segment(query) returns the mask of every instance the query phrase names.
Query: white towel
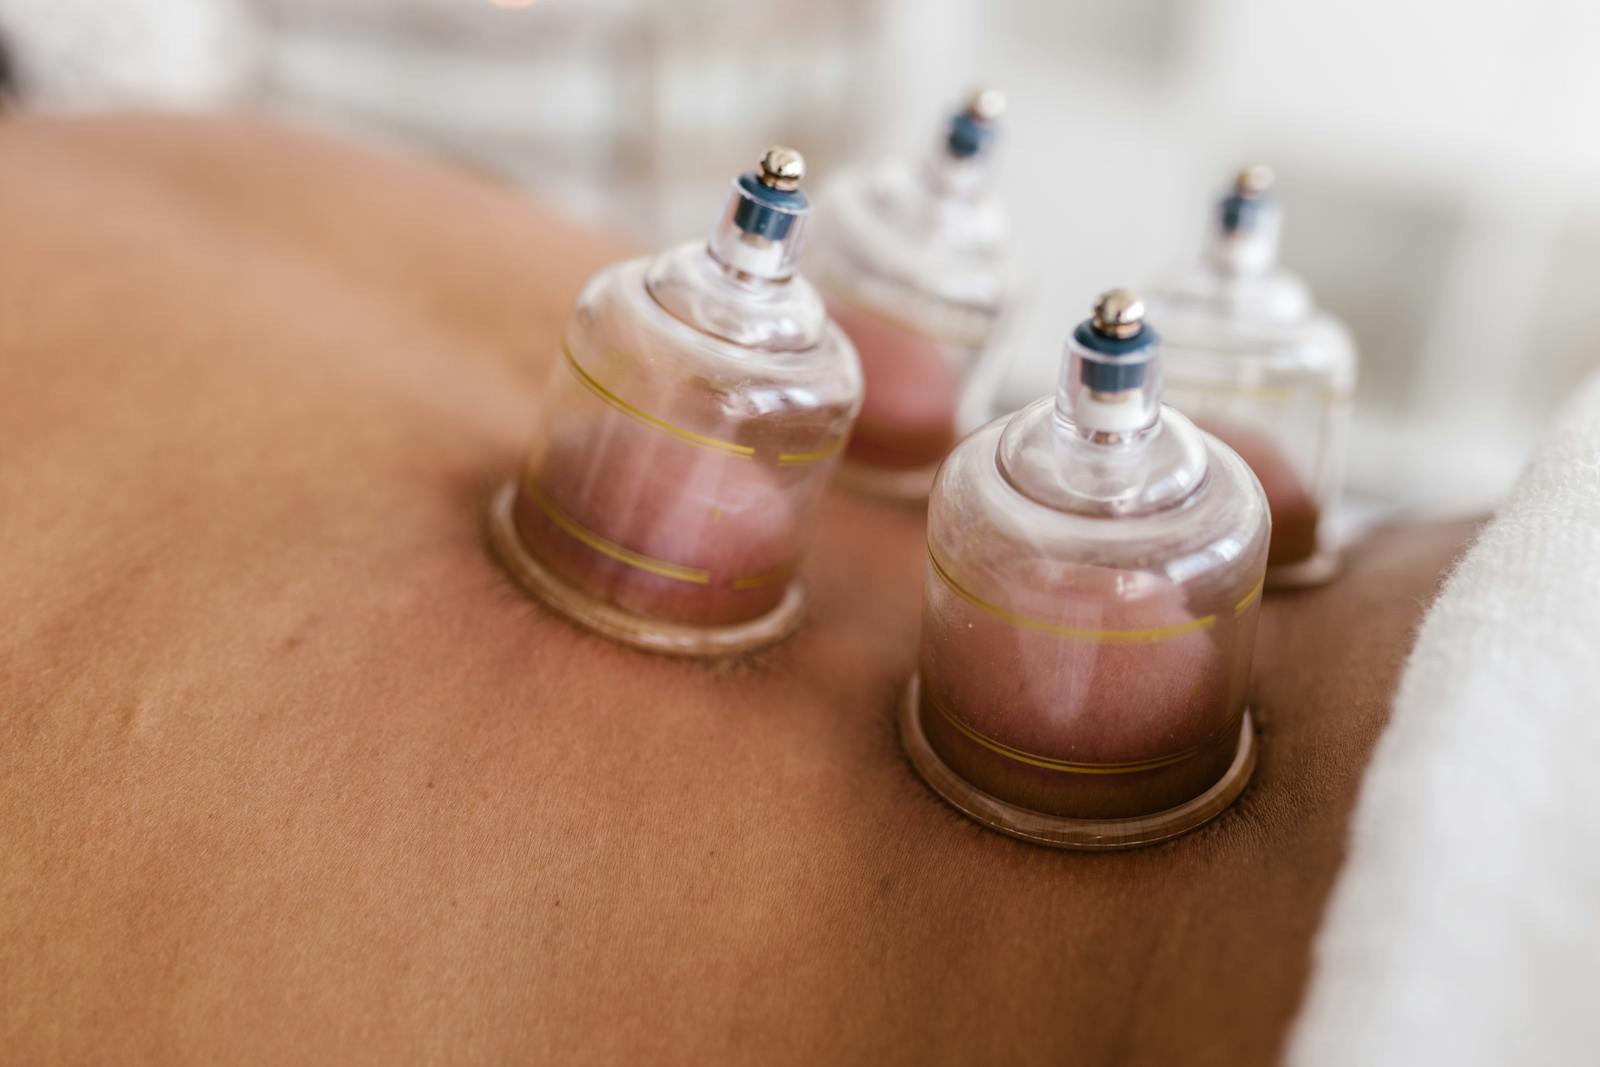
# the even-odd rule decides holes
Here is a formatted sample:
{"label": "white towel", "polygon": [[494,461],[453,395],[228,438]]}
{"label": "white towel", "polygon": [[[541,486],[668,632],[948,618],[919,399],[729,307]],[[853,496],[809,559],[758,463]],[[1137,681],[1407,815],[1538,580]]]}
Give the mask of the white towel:
{"label": "white towel", "polygon": [[1452,575],[1424,622],[1355,811],[1349,856],[1317,943],[1313,980],[1291,1041],[1288,1061],[1296,1067],[1340,1067],[1600,1064],[1600,378],[1594,379],[1540,445],[1522,478]]}

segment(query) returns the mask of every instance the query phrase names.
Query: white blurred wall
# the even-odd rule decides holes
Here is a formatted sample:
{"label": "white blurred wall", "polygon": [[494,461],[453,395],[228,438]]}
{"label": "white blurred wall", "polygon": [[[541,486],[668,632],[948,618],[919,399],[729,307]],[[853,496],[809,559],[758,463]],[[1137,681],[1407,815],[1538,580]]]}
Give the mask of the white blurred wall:
{"label": "white blurred wall", "polygon": [[0,30],[6,49],[10,76],[19,82],[32,106],[68,110],[131,105],[202,109],[233,99],[254,76],[254,29],[243,0],[120,0],[115,5],[96,0],[0,0]]}
{"label": "white blurred wall", "polygon": [[[498,169],[596,223],[654,244],[704,233],[732,174],[774,140],[803,147],[818,177],[849,159],[921,151],[949,106],[978,81],[1003,85],[1012,102],[1004,178],[1030,294],[1005,395],[1019,403],[1050,388],[1061,338],[1101,287],[1139,282],[1197,251],[1209,202],[1239,163],[1261,159],[1276,166],[1287,211],[1285,258],[1354,329],[1364,355],[1351,475],[1358,490],[1420,504],[1481,505],[1513,477],[1529,441],[1575,383],[1600,363],[1600,66],[1600,6],[1589,0],[1351,0],[1330,5],[1257,0],[588,0],[145,0],[98,10],[82,0],[0,0],[0,27],[17,36],[23,71],[217,71],[217,47],[183,28],[246,7],[259,27],[257,92],[278,107],[359,133],[413,139]],[[93,100],[116,103],[116,87]]]}
{"label": "white blurred wall", "polygon": [[[1285,257],[1356,330],[1364,358],[1351,476],[1359,489],[1418,502],[1468,506],[1489,499],[1512,477],[1533,434],[1572,385],[1600,363],[1600,312],[1591,296],[1600,269],[1600,6],[1578,0],[1530,0],[1526,3],[1363,0],[1317,5],[1255,0],[1069,2],[893,0],[901,63],[884,128],[905,129],[928,121],[921,97],[948,98],[954,86],[980,77],[1002,80],[1014,101],[1005,184],[1009,199],[1029,220],[1017,232],[1036,295],[1007,391],[1019,401],[1049,388],[1059,339],[1098,288],[1141,280],[1198,247],[1207,203],[1238,164],[1258,158],[1275,164],[1287,210]],[[919,32],[931,43],[925,50],[903,45]]]}

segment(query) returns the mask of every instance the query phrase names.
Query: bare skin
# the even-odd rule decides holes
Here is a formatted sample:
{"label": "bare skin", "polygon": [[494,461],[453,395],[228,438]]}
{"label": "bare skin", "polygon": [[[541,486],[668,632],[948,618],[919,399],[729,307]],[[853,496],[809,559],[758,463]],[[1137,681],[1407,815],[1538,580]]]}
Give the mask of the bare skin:
{"label": "bare skin", "polygon": [[1340,864],[1344,823],[1419,613],[1468,528],[1395,529],[1360,546],[1334,586],[1265,603],[1254,702],[1264,746],[1256,783],[1218,822],[1172,845],[1114,856],[1054,853],[986,833],[937,802],[906,769],[891,728],[892,703],[914,664],[923,558],[920,514],[835,495],[805,571],[813,612],[793,640],[743,661],[712,665],[651,657],[579,632],[514,591],[481,546],[482,503],[516,467],[536,394],[567,307],[589,271],[622,251],[474,178],[244,121],[129,119],[66,122],[10,118],[0,128],[0,300],[0,843],[0,1043],[15,1062],[886,1062],[1263,1063],[1272,1061],[1300,996],[1322,903]]}

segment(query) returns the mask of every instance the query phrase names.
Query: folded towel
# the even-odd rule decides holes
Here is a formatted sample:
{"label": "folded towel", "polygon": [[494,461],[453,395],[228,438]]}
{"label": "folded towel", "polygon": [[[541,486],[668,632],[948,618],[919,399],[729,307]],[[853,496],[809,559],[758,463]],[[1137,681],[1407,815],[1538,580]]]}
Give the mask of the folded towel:
{"label": "folded towel", "polygon": [[1298,1067],[1403,1064],[1475,1065],[1593,1063],[1600,1054],[1600,381],[1596,376],[1545,440],[1507,501],[1456,570],[1425,621],[1355,812],[1350,854],[1317,945],[1317,970],[1290,1046],[1290,1062]]}

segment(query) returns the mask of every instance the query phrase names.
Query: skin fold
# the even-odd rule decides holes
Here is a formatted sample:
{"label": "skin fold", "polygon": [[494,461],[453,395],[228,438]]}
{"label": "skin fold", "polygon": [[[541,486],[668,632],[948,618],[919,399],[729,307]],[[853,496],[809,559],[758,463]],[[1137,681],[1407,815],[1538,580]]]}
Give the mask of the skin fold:
{"label": "skin fold", "polygon": [[1332,586],[1264,603],[1253,701],[1263,745],[1255,784],[1218,822],[1171,845],[1118,855],[1057,854],[983,831],[939,803],[907,769],[892,730],[893,703],[915,664],[924,555],[920,514],[833,494],[801,573],[811,592],[811,617],[786,644],[731,663],[680,662],[611,645],[562,621],[515,591],[483,548],[485,500],[517,468],[565,314],[586,275],[624,250],[474,176],[273,127],[261,120],[130,117],[87,120],[7,119],[0,127],[0,370],[0,1043],[12,1063],[750,1062],[1239,1064],[1272,1062],[1301,993],[1323,901],[1340,865],[1345,821],[1419,614],[1469,527],[1391,529],[1355,548]]}

